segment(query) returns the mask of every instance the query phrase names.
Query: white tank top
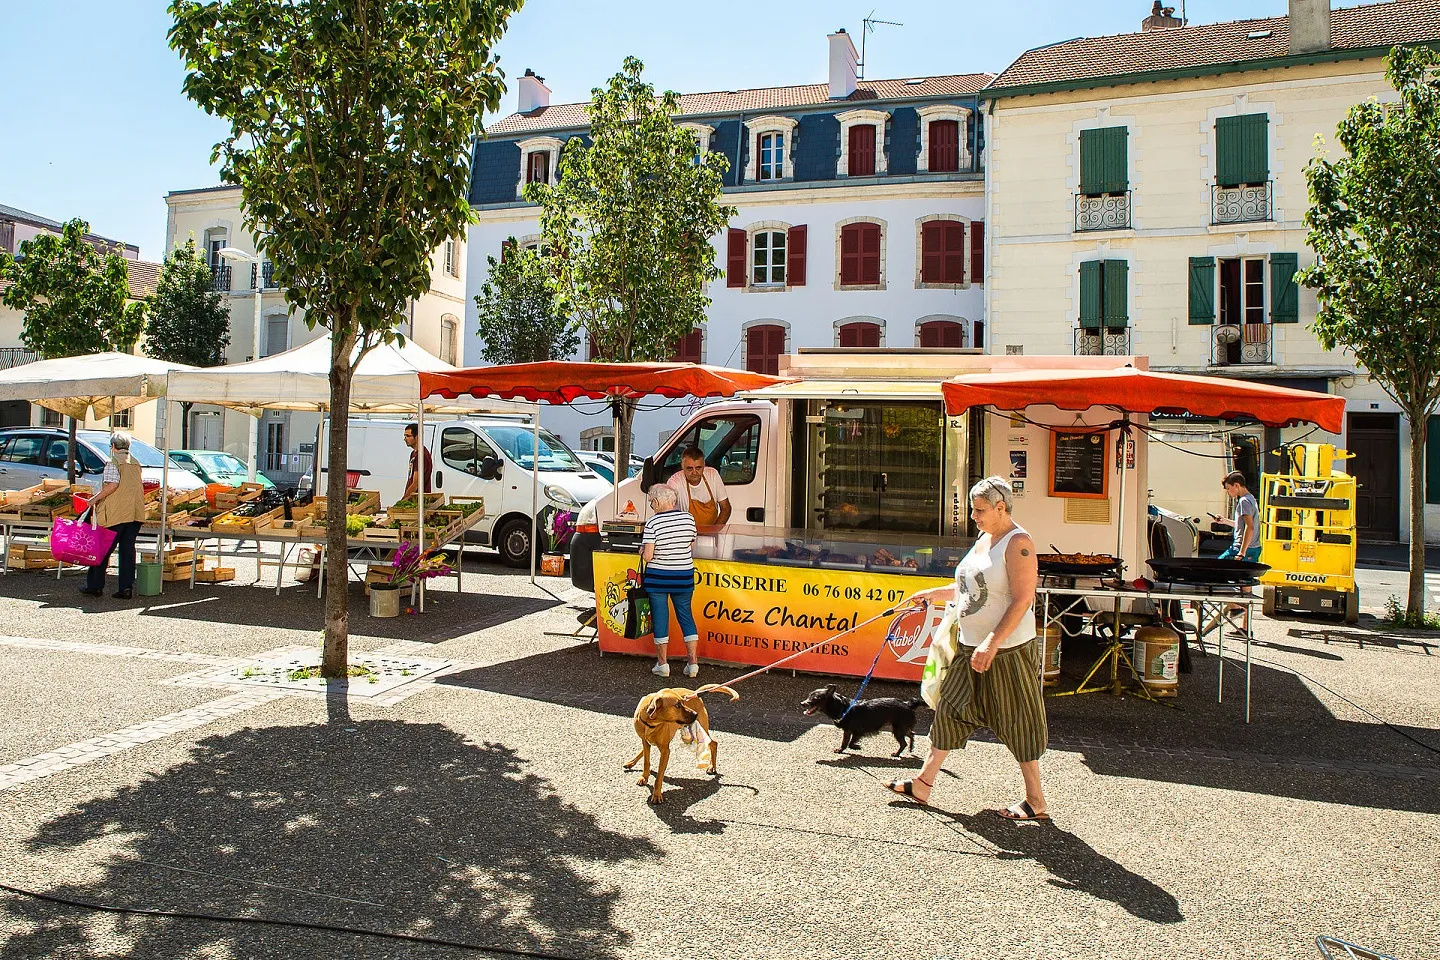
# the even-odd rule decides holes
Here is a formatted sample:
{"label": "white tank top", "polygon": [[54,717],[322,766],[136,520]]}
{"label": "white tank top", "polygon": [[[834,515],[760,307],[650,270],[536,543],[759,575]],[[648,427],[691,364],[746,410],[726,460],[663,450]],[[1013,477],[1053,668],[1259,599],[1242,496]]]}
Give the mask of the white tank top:
{"label": "white tank top", "polygon": [[[976,647],[996,628],[1011,603],[1012,595],[1005,557],[1006,548],[1012,537],[1027,532],[1017,526],[992,545],[990,534],[983,534],[957,566],[955,577],[955,603],[960,630],[960,641],[967,646]],[[1021,645],[1036,637],[1033,603],[1012,634],[1000,639],[998,650]]]}

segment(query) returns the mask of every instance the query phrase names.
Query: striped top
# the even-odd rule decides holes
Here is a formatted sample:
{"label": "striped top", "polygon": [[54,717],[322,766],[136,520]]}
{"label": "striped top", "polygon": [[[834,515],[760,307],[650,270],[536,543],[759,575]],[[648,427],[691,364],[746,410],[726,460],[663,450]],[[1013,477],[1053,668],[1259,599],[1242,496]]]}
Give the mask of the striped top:
{"label": "striped top", "polygon": [[675,509],[652,515],[645,523],[641,544],[654,544],[653,556],[647,566],[647,570],[689,571],[693,569],[693,545],[697,535],[696,521],[689,512]]}

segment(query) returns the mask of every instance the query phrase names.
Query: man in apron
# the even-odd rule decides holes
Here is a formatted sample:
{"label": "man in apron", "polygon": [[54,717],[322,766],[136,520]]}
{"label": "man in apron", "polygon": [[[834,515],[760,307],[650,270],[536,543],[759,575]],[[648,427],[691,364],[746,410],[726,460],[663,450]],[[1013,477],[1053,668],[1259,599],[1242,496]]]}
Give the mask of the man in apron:
{"label": "man in apron", "polygon": [[704,454],[698,447],[690,446],[681,453],[681,470],[668,479],[668,485],[677,491],[679,506],[691,514],[698,528],[722,526],[726,524],[731,514],[731,506],[725,486],[717,470],[706,465]]}

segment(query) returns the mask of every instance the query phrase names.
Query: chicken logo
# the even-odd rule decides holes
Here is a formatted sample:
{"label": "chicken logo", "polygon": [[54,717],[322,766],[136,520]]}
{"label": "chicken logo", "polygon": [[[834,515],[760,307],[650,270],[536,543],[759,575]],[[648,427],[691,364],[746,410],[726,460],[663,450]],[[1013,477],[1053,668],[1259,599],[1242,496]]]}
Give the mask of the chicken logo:
{"label": "chicken logo", "polygon": [[632,568],[627,570],[622,579],[606,581],[603,596],[598,598],[597,609],[607,628],[616,635],[623,635],[629,608],[629,589],[639,584],[640,578],[637,571]]}

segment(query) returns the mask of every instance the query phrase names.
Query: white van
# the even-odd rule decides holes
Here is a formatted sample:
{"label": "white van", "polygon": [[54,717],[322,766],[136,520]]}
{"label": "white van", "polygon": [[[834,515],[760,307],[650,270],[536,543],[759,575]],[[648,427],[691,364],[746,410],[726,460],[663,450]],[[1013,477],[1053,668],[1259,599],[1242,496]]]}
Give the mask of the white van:
{"label": "white van", "polygon": [[[514,567],[528,567],[534,523],[532,509],[534,437],[532,424],[520,419],[467,418],[435,421],[427,419],[424,425],[424,444],[431,452],[434,471],[431,490],[449,495],[484,496],[486,517],[470,533],[470,541],[498,548],[505,563]],[[352,417],[349,422],[348,471],[360,473],[359,488],[378,491],[384,506],[401,499],[407,479],[410,455],[402,434],[410,419]],[[612,485],[584,465],[558,437],[541,428],[538,509],[549,507],[577,512],[586,504],[612,490]],[[322,460],[328,448],[329,418],[321,426],[317,447],[321,475],[328,471]],[[299,484],[302,495],[314,487],[314,474],[307,474]]]}

